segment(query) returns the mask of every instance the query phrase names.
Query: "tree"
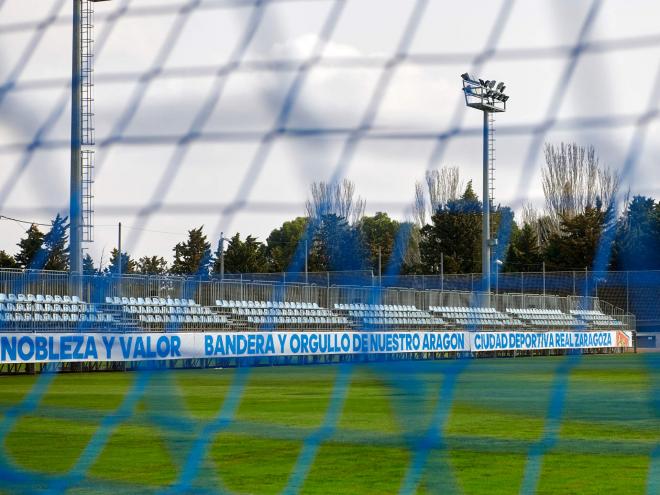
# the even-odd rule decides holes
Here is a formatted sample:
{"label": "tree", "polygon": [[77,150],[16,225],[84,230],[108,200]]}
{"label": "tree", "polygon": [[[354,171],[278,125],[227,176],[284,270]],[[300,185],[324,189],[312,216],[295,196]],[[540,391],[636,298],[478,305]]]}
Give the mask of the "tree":
{"label": "tree", "polygon": [[[268,259],[266,255],[266,246],[251,235],[247,236],[243,242],[240,238],[240,233],[236,233],[229,241],[225,254],[225,271],[228,273],[260,273],[266,271],[268,264]],[[214,273],[220,273],[219,259],[217,258],[213,269]]]}
{"label": "tree", "polygon": [[15,261],[23,268],[30,268],[41,252],[44,240],[44,235],[35,224],[32,224],[26,232],[26,237],[20,240],[18,244],[19,251],[15,256]]}
{"label": "tree", "polygon": [[94,275],[98,274],[98,270],[95,268],[93,260],[89,253],[86,253],[82,261],[82,267],[84,275]]}
{"label": "tree", "polygon": [[[400,226],[394,250],[395,259],[402,259],[401,270],[401,274],[424,274],[424,269],[422,263],[420,248],[421,236],[421,229],[415,222],[403,222]],[[400,241],[408,241],[405,244]]]}
{"label": "tree", "polygon": [[522,221],[523,225],[528,224],[534,231],[540,245],[541,246],[545,246],[551,234],[556,231],[553,225],[550,215],[540,213],[532,204],[528,203],[523,205],[522,216]]}
{"label": "tree", "polygon": [[[135,273],[136,266],[135,262],[127,252],[122,252],[121,257],[121,274],[131,274]],[[107,274],[112,274],[116,275],[119,274],[119,252],[117,248],[113,248],[110,254],[110,258],[109,265],[106,267],[105,272]]]}
{"label": "tree", "polygon": [[562,215],[559,232],[551,235],[545,250],[545,256],[547,268],[554,271],[579,269],[592,266],[595,258],[601,236],[606,225],[608,217],[608,212],[602,210],[602,205],[599,204],[595,207],[587,206],[584,213],[574,216]]}
{"label": "tree", "polygon": [[349,224],[353,225],[359,222],[363,215],[366,207],[366,201],[359,196],[355,196],[355,186],[353,182],[347,179],[337,183],[315,182],[311,185],[311,199],[306,202],[306,209],[309,217],[318,220],[329,215],[334,215],[337,217],[346,219]]}
{"label": "tree", "polygon": [[525,223],[522,229],[514,228],[512,234],[511,241],[508,247],[503,271],[515,272],[538,271],[542,264],[542,255],[537,235],[535,230],[529,223]]}
{"label": "tree", "polygon": [[136,269],[138,273],[145,275],[163,275],[167,273],[167,261],[163,257],[153,256],[142,256],[137,262]]}
{"label": "tree", "polygon": [[449,201],[458,199],[461,186],[459,171],[458,167],[443,167],[438,170],[430,170],[425,173],[425,184],[418,181],[415,185],[415,199],[413,207],[413,215],[419,227],[423,227],[426,223],[427,212],[431,216],[441,207],[445,205]]}
{"label": "tree", "polygon": [[0,250],[0,268],[13,269],[20,268],[20,266],[13,256],[10,255],[3,250]]}
{"label": "tree", "polygon": [[[374,273],[378,273],[379,249],[380,251],[383,271],[385,271],[394,250],[395,239],[399,230],[399,223],[391,218],[385,213],[381,212],[377,212],[373,217],[367,216],[363,217],[358,226],[361,232],[362,240],[364,241],[368,258],[368,264]],[[401,252],[399,255],[401,260]]]}
{"label": "tree", "polygon": [[67,233],[70,226],[66,223],[68,217],[62,217],[58,214],[51,223],[52,225],[50,231],[44,236],[43,245],[45,260],[43,268],[47,270],[51,270],[64,271],[69,269],[69,251],[67,243],[68,239]]}
{"label": "tree", "polygon": [[585,212],[588,207],[594,207],[598,200],[607,209],[611,208],[620,184],[620,176],[601,166],[593,146],[585,147],[572,144],[560,143],[559,147],[546,143],[545,150],[546,167],[542,172],[542,183],[546,204],[546,209],[551,221],[551,227],[554,233],[559,232],[561,223]]}
{"label": "tree", "polygon": [[481,270],[481,221],[482,206],[473,190],[471,180],[460,199],[448,201],[446,205],[440,206],[431,219],[431,224],[423,227],[421,231],[420,251],[424,271],[428,273],[438,273],[441,262],[441,256],[444,257],[444,273],[473,273]]}
{"label": "tree", "polygon": [[624,213],[618,222],[615,242],[614,261],[616,268],[628,270],[660,270],[660,201],[656,202],[651,198],[636,195],[628,204]]}
{"label": "tree", "polygon": [[171,273],[178,275],[188,275],[207,276],[212,262],[211,245],[208,241],[206,236],[203,232],[203,225],[198,228],[188,231],[189,236],[187,241],[178,243],[174,248],[174,260],[170,269]]}
{"label": "tree", "polygon": [[305,217],[298,217],[293,220],[284,222],[281,227],[273,230],[268,237],[266,241],[267,245],[267,252],[270,270],[274,272],[282,272],[290,269],[294,261],[294,257],[302,239],[305,234],[309,220]]}
{"label": "tree", "polygon": [[334,214],[329,214],[324,216],[315,224],[312,248],[310,255],[310,266],[312,270],[323,271],[361,270],[365,268],[366,253],[362,241],[359,229],[348,224],[345,219]]}

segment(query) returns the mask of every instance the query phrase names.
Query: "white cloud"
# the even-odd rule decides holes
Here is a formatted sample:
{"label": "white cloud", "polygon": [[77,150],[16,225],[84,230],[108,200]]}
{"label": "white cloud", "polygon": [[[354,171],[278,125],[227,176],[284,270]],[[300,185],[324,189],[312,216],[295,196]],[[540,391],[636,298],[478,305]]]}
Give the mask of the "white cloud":
{"label": "white cloud", "polygon": [[[149,217],[147,230],[184,233],[188,228],[204,223],[209,231],[219,228],[257,234],[262,238],[282,221],[302,213],[309,183],[333,176],[347,136],[340,134],[278,137],[259,170],[252,169],[262,134],[272,130],[296,73],[240,70],[227,77],[220,100],[212,109],[205,131],[223,134],[227,139],[193,144],[162,195],[163,209]],[[131,94],[141,88],[136,79],[126,75],[148,72],[175,21],[175,14],[136,18],[120,18],[97,62],[96,125],[99,142],[109,137],[121,117],[136,110],[124,134],[130,137],[185,134],[213,86],[219,83],[210,70],[227,62],[248,25],[250,8],[195,10],[163,62],[166,69],[180,70],[178,77],[157,77],[147,84],[139,106],[131,108]],[[484,2],[484,13],[474,24],[464,20],[472,15],[462,5],[431,2],[410,45],[416,54],[461,54],[453,64],[419,64],[406,61],[394,68],[372,123],[379,132],[437,135],[452,131],[452,124],[476,132],[449,139],[442,162],[460,166],[463,179],[474,178],[478,190],[481,176],[480,113],[463,109],[459,76],[483,47],[500,3]],[[344,129],[359,126],[382,73],[379,62],[389,57],[398,44],[415,1],[388,2],[364,0],[348,3],[323,51],[323,57],[350,62],[367,59],[368,67],[321,64],[310,69],[291,108],[288,126],[304,129]],[[518,206],[528,198],[540,204],[539,171],[543,157],[533,156],[529,178],[520,195],[517,187],[530,147],[530,134],[507,133],[507,129],[529,130],[543,122],[551,108],[550,99],[569,61],[565,54],[551,57],[506,58],[496,54],[483,65],[481,74],[505,79],[512,97],[507,114],[498,116],[496,201]],[[657,63],[660,47],[652,45],[581,56],[557,113],[558,119],[602,118],[645,111]],[[102,166],[95,186],[98,225],[137,224],[137,213],[148,205],[175,150],[173,142],[135,145],[120,143],[96,151]],[[412,198],[414,181],[422,177],[436,142],[432,139],[362,140],[353,151],[347,172],[368,202],[368,211],[385,208],[402,217]],[[267,3],[265,17],[246,51],[247,61],[304,60],[312,54],[331,6],[325,2]],[[585,3],[546,1],[516,4],[497,49],[546,48],[573,43],[585,19]],[[45,221],[68,202],[67,149],[38,150],[6,200],[4,212]],[[29,142],[59,100],[65,80],[50,87],[9,93],[0,110],[0,147]],[[620,8],[617,2],[605,2],[588,39],[597,40],[656,34],[660,3],[650,0],[635,0]],[[65,23],[48,31],[21,73],[20,83],[52,77],[66,78],[70,56]],[[634,127],[550,129],[547,137],[594,144],[611,168],[620,168],[625,160]],[[659,124],[653,122],[637,167],[628,179],[632,191],[660,197],[660,175],[657,171],[658,141],[654,138]],[[44,0],[17,0],[3,3],[0,24],[42,20],[53,4]],[[0,85],[18,63],[32,33],[3,31],[0,36]],[[148,231],[138,237],[128,230],[135,254],[170,254],[177,236]],[[0,153],[0,186],[6,185],[24,155],[19,151]],[[244,207],[227,226],[222,224],[220,210],[235,199],[240,186],[248,184]],[[98,227],[93,251],[97,257],[115,243],[114,227]],[[0,222],[0,248],[12,251],[17,240],[16,226]],[[67,108],[44,138],[65,140],[69,136]],[[257,140],[229,139],[229,134],[254,133]],[[100,3],[98,11],[112,11],[117,5]],[[645,74],[641,81],[630,77],[632,72]],[[192,76],[202,68],[205,76]]]}

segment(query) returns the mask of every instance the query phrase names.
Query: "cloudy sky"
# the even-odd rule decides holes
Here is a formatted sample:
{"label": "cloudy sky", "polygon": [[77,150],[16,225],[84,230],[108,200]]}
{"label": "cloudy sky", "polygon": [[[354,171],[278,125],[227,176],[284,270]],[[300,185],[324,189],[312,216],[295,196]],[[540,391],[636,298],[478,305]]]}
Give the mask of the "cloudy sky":
{"label": "cloudy sky", "polygon": [[[221,231],[257,234],[263,240],[272,228],[303,212],[310,182],[348,177],[367,201],[367,213],[384,210],[401,219],[408,216],[416,181],[423,178],[425,170],[443,165],[459,165],[462,179],[481,187],[481,113],[464,107],[459,74],[467,70],[484,79],[503,80],[511,97],[507,113],[497,117],[497,164],[496,201],[518,208],[527,201],[542,205],[540,174],[543,142],[574,141],[595,146],[604,164],[621,171],[632,193],[660,197],[660,127],[657,120],[660,95],[660,3],[656,0],[479,0],[468,3],[443,0],[275,0],[258,5],[246,0],[114,0],[96,5],[96,127],[95,242],[89,247],[96,260],[115,245],[117,221],[123,222],[125,243],[133,255],[158,254],[170,258],[172,246],[185,237],[186,229],[203,224],[214,245]],[[0,0],[0,215],[43,222],[68,209],[69,173],[69,104],[71,0]],[[26,226],[0,220],[0,249],[13,251]]]}

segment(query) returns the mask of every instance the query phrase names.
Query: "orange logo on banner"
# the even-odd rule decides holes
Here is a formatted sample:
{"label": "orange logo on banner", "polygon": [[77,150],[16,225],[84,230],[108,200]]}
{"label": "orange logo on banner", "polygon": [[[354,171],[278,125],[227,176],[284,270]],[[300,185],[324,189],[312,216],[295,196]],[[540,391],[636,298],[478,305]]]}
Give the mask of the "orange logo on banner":
{"label": "orange logo on banner", "polygon": [[616,346],[619,347],[630,347],[630,343],[628,335],[624,332],[622,331],[617,331],[616,338]]}

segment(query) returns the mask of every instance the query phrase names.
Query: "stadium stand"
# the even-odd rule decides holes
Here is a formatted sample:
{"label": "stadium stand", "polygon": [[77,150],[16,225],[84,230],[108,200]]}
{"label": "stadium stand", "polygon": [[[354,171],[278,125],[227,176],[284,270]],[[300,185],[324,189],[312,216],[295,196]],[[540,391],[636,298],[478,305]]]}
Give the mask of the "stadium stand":
{"label": "stadium stand", "polygon": [[101,310],[98,305],[87,303],[76,296],[44,295],[0,293],[0,327],[6,329],[29,329],[37,327],[47,330],[64,331],[69,331],[77,329],[102,329],[111,327],[116,322],[113,314]]}
{"label": "stadium stand", "polygon": [[575,318],[556,309],[538,309],[534,308],[524,309],[513,309],[507,308],[506,312],[521,320],[531,326],[539,328],[567,327],[576,328],[585,328],[585,323]]}
{"label": "stadium stand", "polygon": [[259,301],[231,300],[216,300],[216,310],[224,314],[230,315],[233,322],[245,327],[252,328],[263,326],[278,328],[284,327],[289,328],[313,327],[321,329],[331,329],[348,326],[349,322],[347,318],[335,314],[326,308],[320,307],[317,303],[301,302]]}
{"label": "stadium stand", "polygon": [[435,315],[440,315],[454,325],[461,327],[470,327],[482,329],[499,329],[509,327],[523,327],[524,323],[518,319],[489,307],[464,307],[430,306],[429,311]]}
{"label": "stadium stand", "polygon": [[213,313],[210,307],[198,305],[193,299],[188,299],[148,297],[144,298],[126,297],[116,297],[106,297],[105,301],[107,306],[117,312],[122,323],[126,326],[135,326],[153,330],[165,329],[169,327],[184,330],[198,330],[202,328],[226,328],[230,323],[226,316]]}
{"label": "stadium stand", "polygon": [[617,327],[624,326],[622,322],[615,319],[608,315],[596,310],[572,310],[571,314],[585,323],[594,328],[611,327]]}
{"label": "stadium stand", "polygon": [[374,327],[399,328],[403,327],[412,328],[426,328],[434,326],[442,326],[446,324],[442,318],[434,317],[426,311],[421,310],[414,306],[404,305],[388,305],[356,303],[352,304],[343,304],[339,303],[334,305],[334,310],[350,319],[356,326],[363,327],[376,326]]}
{"label": "stadium stand", "polygon": [[498,330],[515,328],[533,330],[553,330],[564,328],[588,330],[619,329],[626,326],[623,322],[598,310],[572,310],[568,314],[558,309],[508,308],[502,312],[490,307],[430,306],[427,311],[412,305],[396,305],[353,303],[335,303],[332,311],[313,302],[233,300],[217,299],[214,306],[199,305],[194,299],[149,297],[105,297],[104,304],[85,302],[78,296],[0,293],[0,330],[37,330],[73,331],[110,329],[124,331],[139,329],[157,331],[178,330],[189,331],[230,329],[234,330],[268,328],[283,330],[318,329],[322,330],[374,328],[391,330],[452,328],[488,330]]}

